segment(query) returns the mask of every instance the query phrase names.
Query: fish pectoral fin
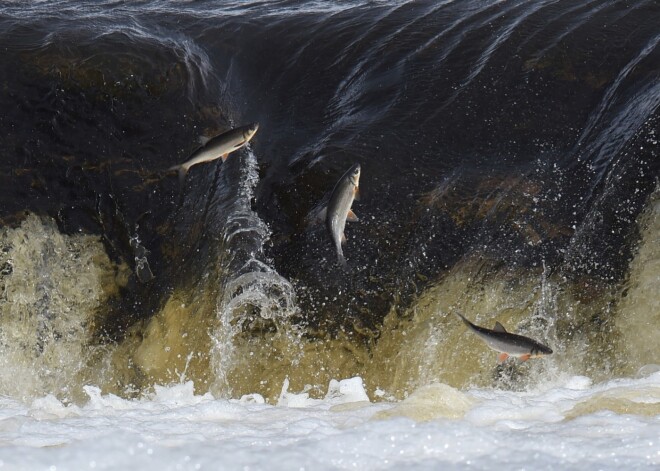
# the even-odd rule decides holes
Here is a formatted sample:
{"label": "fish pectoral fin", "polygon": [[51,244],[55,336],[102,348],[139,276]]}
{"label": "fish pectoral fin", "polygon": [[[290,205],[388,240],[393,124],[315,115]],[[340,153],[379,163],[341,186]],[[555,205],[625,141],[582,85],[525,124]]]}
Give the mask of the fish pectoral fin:
{"label": "fish pectoral fin", "polygon": [[341,237],[341,242],[342,244],[346,242],[346,237],[345,233],[342,232]]}
{"label": "fish pectoral fin", "polygon": [[531,358],[531,354],[526,354],[519,357],[519,358],[523,363]]}
{"label": "fish pectoral fin", "polygon": [[185,185],[185,180],[187,175],[188,169],[189,168],[183,165],[178,165],[180,166],[172,167],[172,169],[176,169],[178,174],[179,187],[182,189]]}
{"label": "fish pectoral fin", "polygon": [[228,157],[229,153],[225,153],[221,155],[221,156],[223,163]]}
{"label": "fish pectoral fin", "polygon": [[360,200],[360,193],[359,188],[357,185],[354,190],[354,199],[356,200]]}
{"label": "fish pectoral fin", "polygon": [[355,214],[350,208],[347,215],[347,221],[354,222],[358,222],[359,220],[358,218]]}
{"label": "fish pectoral fin", "polygon": [[338,256],[338,263],[341,268],[345,271],[348,271],[348,266],[343,254],[339,253]]}
{"label": "fish pectoral fin", "polygon": [[498,362],[501,363],[502,363],[508,359],[509,355],[506,353],[503,352],[498,355]]}
{"label": "fish pectoral fin", "polygon": [[500,323],[496,321],[495,325],[493,330],[496,332],[501,332],[505,333],[507,332],[505,328]]}

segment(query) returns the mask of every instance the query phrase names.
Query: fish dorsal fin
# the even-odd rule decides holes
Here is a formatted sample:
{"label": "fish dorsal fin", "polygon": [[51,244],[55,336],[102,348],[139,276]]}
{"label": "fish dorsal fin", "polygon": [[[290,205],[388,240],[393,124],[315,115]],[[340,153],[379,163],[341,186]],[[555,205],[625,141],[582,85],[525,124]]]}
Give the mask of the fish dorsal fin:
{"label": "fish dorsal fin", "polygon": [[357,216],[355,214],[350,208],[348,211],[347,217],[347,221],[354,222],[358,222],[359,220]]}
{"label": "fish dorsal fin", "polygon": [[322,223],[326,219],[327,211],[327,207],[323,207],[322,209],[318,210],[313,209],[307,216],[306,221],[309,226],[311,226]]}
{"label": "fish dorsal fin", "polygon": [[326,218],[327,214],[327,206],[326,206],[319,209],[318,207],[314,208],[309,212],[305,218],[305,224],[307,228],[312,228],[315,226],[324,222]]}
{"label": "fish dorsal fin", "polygon": [[496,322],[493,330],[496,332],[501,332],[505,333],[507,332],[505,328],[497,321]]}

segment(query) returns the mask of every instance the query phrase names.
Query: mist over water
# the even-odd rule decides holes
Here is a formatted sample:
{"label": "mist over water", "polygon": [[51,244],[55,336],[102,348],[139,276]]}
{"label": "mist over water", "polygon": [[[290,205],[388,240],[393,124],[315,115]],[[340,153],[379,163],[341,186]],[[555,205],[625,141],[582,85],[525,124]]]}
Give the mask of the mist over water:
{"label": "mist over water", "polygon": [[[64,402],[86,400],[85,385],[125,397],[141,396],[157,385],[194,381],[195,392],[234,398],[257,392],[273,404],[281,397],[284,379],[291,389],[322,397],[330,380],[360,376],[371,399],[401,399],[437,381],[454,388],[481,387],[520,391],[566,375],[585,375],[599,382],[631,375],[660,362],[658,342],[658,151],[660,92],[660,11],[654,2],[416,2],[355,2],[117,3],[8,3],[0,8],[0,36],[5,60],[0,64],[0,122],[5,131],[0,138],[0,307],[1,393],[20,400],[52,394]],[[351,272],[342,273],[323,225],[308,225],[308,216],[354,162],[362,164],[361,199],[352,205],[361,222],[347,225],[345,249]],[[477,324],[492,328],[495,321],[551,346],[556,353],[542,360],[498,365],[494,354],[451,314],[456,308]],[[220,161],[192,167],[182,188],[166,169],[187,159],[203,138],[255,120],[261,127],[249,146]]]}

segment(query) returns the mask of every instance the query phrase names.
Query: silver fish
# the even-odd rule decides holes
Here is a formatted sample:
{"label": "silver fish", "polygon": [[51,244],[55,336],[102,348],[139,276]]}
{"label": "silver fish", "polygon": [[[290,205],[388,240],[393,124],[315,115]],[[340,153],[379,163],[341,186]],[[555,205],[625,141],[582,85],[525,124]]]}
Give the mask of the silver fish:
{"label": "silver fish", "polygon": [[245,145],[250,141],[257,131],[259,127],[258,123],[254,123],[247,125],[232,129],[211,139],[191,154],[190,158],[182,164],[171,167],[167,171],[177,171],[179,175],[179,179],[182,183],[188,171],[192,166],[197,164],[212,161],[222,157],[223,163],[227,158],[229,153],[237,150]]}
{"label": "silver fish", "polygon": [[459,313],[454,311],[454,312],[469,328],[473,332],[477,335],[492,349],[500,353],[497,359],[501,362],[505,361],[509,356],[517,357],[522,361],[543,356],[548,355],[553,353],[552,349],[528,337],[507,332],[505,328],[497,321],[493,330],[478,326],[472,323]]}
{"label": "silver fish", "polygon": [[354,199],[359,199],[359,181],[361,168],[359,164],[354,164],[339,180],[335,186],[331,195],[327,206],[322,212],[320,217],[325,219],[326,226],[336,250],[339,264],[344,268],[348,268],[343,254],[342,245],[346,240],[344,232],[346,221],[359,221],[351,209]]}

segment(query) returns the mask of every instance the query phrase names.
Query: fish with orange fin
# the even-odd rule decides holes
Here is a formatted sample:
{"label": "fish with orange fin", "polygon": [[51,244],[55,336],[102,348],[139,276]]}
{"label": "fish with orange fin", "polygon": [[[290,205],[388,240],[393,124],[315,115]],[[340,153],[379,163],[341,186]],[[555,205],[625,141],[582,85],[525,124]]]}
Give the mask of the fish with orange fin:
{"label": "fish with orange fin", "polygon": [[357,222],[358,218],[352,210],[351,207],[355,199],[359,199],[359,182],[361,170],[360,165],[356,163],[341,177],[335,186],[329,200],[327,207],[322,210],[318,216],[318,218],[326,221],[326,226],[336,251],[339,265],[346,270],[348,269],[347,263],[343,254],[342,245],[347,240],[344,232],[346,221]]}
{"label": "fish with orange fin", "polygon": [[468,327],[468,328],[478,336],[492,349],[500,353],[498,357],[499,363],[503,362],[510,356],[519,358],[522,361],[526,361],[531,358],[536,358],[553,353],[552,349],[528,337],[507,332],[505,328],[497,321],[493,330],[475,325],[458,312],[453,311]]}

